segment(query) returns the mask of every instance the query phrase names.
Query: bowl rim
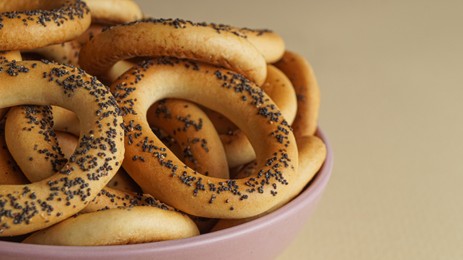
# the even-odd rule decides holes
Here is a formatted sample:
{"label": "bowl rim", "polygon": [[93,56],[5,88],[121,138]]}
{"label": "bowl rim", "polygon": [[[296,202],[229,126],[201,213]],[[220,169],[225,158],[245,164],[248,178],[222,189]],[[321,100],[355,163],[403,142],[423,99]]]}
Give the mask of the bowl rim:
{"label": "bowl rim", "polygon": [[271,213],[246,223],[241,224],[237,226],[189,238],[174,240],[128,245],[100,246],[65,246],[25,244],[16,242],[0,241],[0,253],[3,255],[15,255],[21,252],[20,255],[29,255],[37,257],[48,256],[52,252],[55,257],[86,256],[90,256],[95,257],[104,255],[106,257],[115,256],[123,254],[128,255],[137,255],[152,252],[160,252],[174,250],[184,250],[188,248],[201,246],[215,242],[241,236],[259,229],[269,226],[294,212],[299,210],[315,200],[321,195],[330,178],[333,166],[333,153],[332,148],[326,135],[318,128],[316,135],[324,141],[327,149],[327,156],[324,163],[307,188],[295,198],[280,208]]}

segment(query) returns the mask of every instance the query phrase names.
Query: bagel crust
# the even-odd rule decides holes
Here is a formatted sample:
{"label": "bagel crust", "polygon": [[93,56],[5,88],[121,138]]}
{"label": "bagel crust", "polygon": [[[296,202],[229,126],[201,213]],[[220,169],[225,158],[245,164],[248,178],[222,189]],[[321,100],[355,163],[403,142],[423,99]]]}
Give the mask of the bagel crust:
{"label": "bagel crust", "polygon": [[[112,84],[111,88],[124,114],[124,122],[126,133],[126,150],[124,167],[132,178],[140,184],[143,190],[170,205],[191,215],[214,218],[240,218],[253,216],[262,213],[280,202],[295,184],[298,163],[296,143],[289,125],[278,110],[276,106],[259,87],[239,74],[209,65],[169,58],[161,58],[143,64],[128,71]],[[187,99],[222,113],[226,116],[248,135],[257,155],[258,169],[251,177],[242,179],[220,179],[202,175],[189,168],[173,155],[150,130],[146,118],[146,112],[151,104],[164,98],[178,98]]]}
{"label": "bagel crust", "polygon": [[[312,179],[322,166],[326,158],[327,153],[326,146],[322,140],[316,136],[310,136],[304,136],[297,139],[299,159],[298,171],[299,171],[297,183],[292,192],[288,194],[287,198],[277,205],[268,211],[256,216],[250,218],[236,219],[223,219],[218,221],[211,231],[216,231],[242,224],[263,216],[283,206],[295,197],[302,192],[302,191]],[[251,163],[238,173],[237,178],[243,178],[249,176],[255,168],[255,163]]]}
{"label": "bagel crust", "polygon": [[177,212],[164,210],[154,207],[139,207],[119,209],[112,209],[77,215],[47,229],[42,230],[35,233],[26,239],[24,243],[55,245],[82,246],[115,245],[119,245],[151,242],[175,239],[185,238],[199,235],[199,231],[193,221],[186,216]]}
{"label": "bagel crust", "polygon": [[214,24],[198,23],[177,19],[146,19],[135,22],[111,27],[89,41],[80,51],[79,62],[82,68],[93,75],[99,76],[104,74],[118,61],[140,56],[150,56],[154,57],[167,56],[179,58],[186,58],[225,67],[242,74],[259,85],[264,83],[266,76],[266,61],[256,47],[239,34],[229,30],[225,27],[218,26]]}
{"label": "bagel crust", "polygon": [[80,0],[62,0],[52,1],[40,0],[36,1],[18,0],[0,0],[0,50],[21,50],[38,48],[71,40],[83,33],[90,25],[91,19],[89,10],[85,3]]}
{"label": "bagel crust", "polygon": [[85,0],[91,11],[92,19],[92,23],[111,24],[117,24],[131,22],[143,18],[143,14],[139,6],[134,1],[130,0]]}
{"label": "bagel crust", "polygon": [[0,102],[0,107],[9,107],[24,104],[49,105],[58,105],[74,111],[81,120],[81,134],[78,147],[66,165],[52,176],[41,181],[23,185],[0,185],[0,236],[8,236],[24,234],[50,226],[71,216],[83,209],[109,181],[117,171],[121,164],[124,151],[120,112],[116,102],[105,86],[92,77],[77,68],[45,62],[22,61],[20,62],[0,62],[0,91],[2,95]]}
{"label": "bagel crust", "polygon": [[284,54],[283,58],[276,63],[274,65],[286,74],[292,83],[294,87],[297,97],[297,111],[295,119],[292,125],[294,133],[297,138],[308,135],[314,135],[318,125],[318,120],[320,105],[320,90],[313,70],[309,62],[302,56],[294,52],[286,51]]}
{"label": "bagel crust", "polygon": [[163,130],[167,134],[172,137],[181,148],[181,153],[180,157],[183,161],[187,165],[196,171],[205,175],[222,178],[229,178],[228,165],[224,148],[219,136],[212,123],[205,113],[197,106],[193,103],[182,100],[174,99],[168,99],[156,103],[147,113],[147,119],[150,125]]}

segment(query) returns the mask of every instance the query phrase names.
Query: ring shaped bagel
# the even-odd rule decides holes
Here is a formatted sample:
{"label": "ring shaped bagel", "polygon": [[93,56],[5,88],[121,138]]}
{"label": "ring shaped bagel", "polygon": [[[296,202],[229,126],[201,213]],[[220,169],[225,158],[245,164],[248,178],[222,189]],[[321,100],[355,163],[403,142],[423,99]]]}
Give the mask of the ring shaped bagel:
{"label": "ring shaped bagel", "polygon": [[183,100],[173,99],[167,99],[156,103],[149,110],[147,114],[147,119],[150,125],[162,129],[167,134],[174,138],[174,139],[181,149],[181,157],[184,163],[194,170],[205,175],[222,178],[229,178],[228,166],[225,151],[219,136],[212,123],[207,116],[199,107],[192,103]]}
{"label": "ring shaped bagel", "polygon": [[[8,116],[8,132],[13,132],[26,133],[14,139],[13,146],[23,157],[34,158],[33,163],[25,165],[21,165],[31,180],[36,181],[41,178],[45,178],[53,174],[53,168],[60,164],[68,162],[61,151],[62,144],[56,143],[56,136],[52,128],[53,122],[52,111],[50,106],[18,106],[10,109]],[[155,210],[143,210],[135,209],[140,214],[148,214],[157,223],[170,223],[175,224],[177,232],[170,233],[166,234],[161,233],[166,229],[160,229],[157,225],[157,231],[156,236],[150,235],[149,241],[157,241],[163,238],[175,237],[178,232],[183,232],[181,227],[186,225],[187,230],[191,231],[196,229],[195,224],[180,213],[165,204],[158,201],[151,196],[124,192],[107,187],[102,189],[88,205],[79,213],[89,213],[103,210],[127,208],[136,208],[140,206],[146,206],[155,207]],[[114,231],[114,223],[108,226],[110,229],[98,229],[101,231],[105,230],[106,238],[104,244],[118,244],[122,241],[143,242],[143,236],[138,235],[134,236],[133,232],[129,232],[123,233]],[[49,231],[39,231],[39,234],[45,234],[49,237],[42,241],[50,241],[53,239],[62,239],[63,236],[68,236],[71,231],[73,237],[79,237],[79,234],[85,233],[83,229],[76,233],[76,230],[70,231],[73,227],[66,225],[65,231],[60,229],[61,233],[57,234]],[[129,222],[123,224],[124,230],[137,225],[128,221],[133,221],[138,222],[142,219],[147,219],[147,216],[130,215],[131,217],[124,215],[122,219]],[[92,214],[82,218],[91,223],[100,221],[95,218],[101,217],[110,218],[113,211],[103,214]],[[33,145],[27,138],[36,139]],[[158,211],[171,211],[168,213],[162,213]],[[19,163],[27,163],[27,160],[23,160]],[[98,232],[98,230],[92,230],[92,234]],[[168,217],[172,220],[159,219]],[[74,243],[66,242],[70,245],[74,245]],[[52,231],[57,227],[51,227]],[[178,238],[183,238],[180,234]],[[172,218],[177,220],[173,222]],[[63,227],[62,223],[59,227]]]}
{"label": "ring shaped bagel", "polygon": [[[16,106],[9,110],[6,122],[6,134],[7,144],[11,149],[13,157],[23,172],[31,182],[39,181],[50,176],[65,165],[76,149],[78,144],[78,139],[76,136],[80,136],[79,122],[74,112],[55,106]],[[107,185],[108,188],[114,188],[131,191],[132,192],[139,191],[138,185],[120,168]],[[64,124],[72,122],[70,126]],[[54,131],[58,128],[63,131]]]}
{"label": "ring shaped bagel", "polygon": [[42,0],[33,1],[23,0],[0,0],[0,50],[21,50],[38,48],[53,44],[65,42],[74,39],[85,31],[90,25],[91,19],[89,10],[85,3],[79,0],[58,0],[54,1]]}
{"label": "ring shaped bagel", "polygon": [[[212,231],[220,230],[231,227],[248,222],[271,212],[281,207],[299,194],[307,185],[314,176],[319,170],[325,161],[327,152],[326,147],[322,140],[316,136],[305,136],[297,139],[299,159],[298,172],[298,179],[292,192],[288,194],[287,198],[278,205],[263,214],[249,218],[237,219],[225,219],[219,220],[213,228]],[[248,168],[240,172],[236,178],[244,178],[250,175],[254,169],[248,169],[250,168],[256,168],[254,163]]]}
{"label": "ring shaped bagel", "polygon": [[[276,106],[259,87],[239,74],[205,64],[194,63],[170,58],[161,58],[143,64],[130,70],[113,83],[111,88],[124,114],[124,121],[126,133],[126,149],[124,167],[134,180],[141,185],[143,190],[170,205],[191,215],[214,218],[242,218],[259,214],[278,204],[292,188],[297,177],[297,149],[294,137],[288,124],[281,115]],[[168,150],[151,131],[146,120],[147,109],[154,103],[165,98],[177,98],[186,99],[202,105],[225,115],[248,135],[257,155],[258,172],[249,178],[232,180],[210,177],[199,174],[185,165]],[[132,156],[137,156],[143,160],[131,160]],[[134,128],[127,128],[132,124]]]}
{"label": "ring shaped bagel", "polygon": [[150,56],[154,57],[167,56],[190,59],[225,67],[241,74],[260,85],[266,80],[266,63],[261,53],[246,39],[228,30],[217,27],[212,24],[198,23],[176,19],[147,19],[136,22],[112,27],[93,38],[81,49],[79,60],[81,67],[92,75],[100,76],[104,74],[118,61],[141,56]]}
{"label": "ring shaped bagel", "polygon": [[[267,70],[267,79],[261,87],[264,91],[275,103],[277,105],[286,121],[291,124],[296,116],[297,106],[296,94],[293,86],[285,74],[275,67],[271,65],[268,65]],[[219,116],[213,116],[213,123],[217,129],[226,129],[226,132],[221,132],[221,139],[225,149],[229,166],[234,167],[250,162],[255,159],[255,152],[245,134],[243,133],[233,125],[226,118]],[[215,112],[209,110],[208,116]]]}
{"label": "ring shaped bagel", "polygon": [[54,245],[83,246],[112,245],[118,245],[151,242],[192,237],[200,234],[197,227],[187,216],[176,212],[163,210],[158,208],[148,207],[132,207],[134,208],[117,209],[113,209],[77,215],[47,229],[39,231],[35,233],[22,242],[26,243]]}
{"label": "ring shaped bagel", "polygon": [[113,24],[117,24],[131,22],[143,18],[143,14],[139,6],[134,1],[130,0],[84,0],[88,6],[91,12],[92,19],[92,23]]}
{"label": "ring shaped bagel", "polygon": [[312,68],[308,61],[302,56],[296,53],[290,51],[286,51],[282,59],[276,63],[274,65],[286,74],[294,86],[297,97],[297,108],[298,108],[295,120],[292,124],[293,131],[296,137],[300,137],[308,135],[314,135],[317,128],[320,103],[320,90]]}
{"label": "ring shaped bagel", "polygon": [[[148,110],[147,117],[148,122],[151,128],[157,132],[156,136],[187,165],[196,171],[209,176],[223,178],[229,178],[228,165],[225,152],[219,136],[214,126],[208,116],[204,113],[202,109],[190,102],[184,100],[168,99],[159,102],[155,104]],[[121,60],[112,67],[105,77],[109,82],[113,82],[124,73],[137,64],[125,60]],[[196,121],[190,117],[196,117]]]}
{"label": "ring shaped bagel", "polygon": [[2,95],[0,102],[0,107],[8,107],[25,104],[48,105],[52,104],[62,106],[75,112],[81,120],[81,133],[78,147],[69,161],[64,167],[51,177],[35,183],[23,185],[0,185],[0,210],[3,214],[0,220],[1,236],[8,236],[24,234],[52,225],[69,217],[81,210],[87,205],[115,174],[122,161],[124,151],[123,140],[123,133],[120,127],[122,120],[119,115],[120,111],[113,96],[108,92],[107,88],[92,77],[82,71],[72,67],[42,62],[24,61],[20,62],[0,62],[0,91]]}

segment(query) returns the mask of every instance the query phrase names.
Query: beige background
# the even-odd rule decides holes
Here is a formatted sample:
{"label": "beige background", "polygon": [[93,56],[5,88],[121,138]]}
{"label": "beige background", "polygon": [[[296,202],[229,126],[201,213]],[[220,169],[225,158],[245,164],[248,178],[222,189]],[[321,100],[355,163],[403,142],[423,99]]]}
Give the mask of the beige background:
{"label": "beige background", "polygon": [[335,151],[335,166],[332,179],[316,212],[289,248],[281,255],[280,259],[463,259],[463,115],[463,1],[378,0],[364,1],[253,1],[249,0],[221,1],[139,1],[148,15],[160,18],[178,17],[199,21],[206,21],[258,28],[269,28],[278,32],[285,38],[288,48],[303,54],[310,60],[318,77],[322,92],[321,125],[330,138]]}

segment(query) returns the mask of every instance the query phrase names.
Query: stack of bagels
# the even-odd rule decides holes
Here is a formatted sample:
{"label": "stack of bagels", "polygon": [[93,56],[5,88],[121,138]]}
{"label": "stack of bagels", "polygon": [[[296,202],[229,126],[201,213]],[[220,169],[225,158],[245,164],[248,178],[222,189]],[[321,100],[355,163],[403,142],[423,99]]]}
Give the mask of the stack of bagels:
{"label": "stack of bagels", "polygon": [[283,38],[270,30],[256,30],[211,23],[197,23],[180,19],[156,19],[144,17],[138,5],[130,0],[15,0],[0,0],[0,143],[0,237],[24,243],[59,245],[118,245],[186,238],[230,227],[255,219],[279,208],[299,194],[321,167],[326,157],[325,144],[316,135],[319,105],[319,89],[310,65],[302,56],[285,49]]}

